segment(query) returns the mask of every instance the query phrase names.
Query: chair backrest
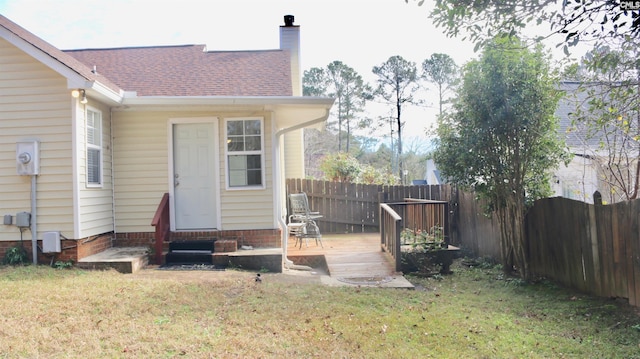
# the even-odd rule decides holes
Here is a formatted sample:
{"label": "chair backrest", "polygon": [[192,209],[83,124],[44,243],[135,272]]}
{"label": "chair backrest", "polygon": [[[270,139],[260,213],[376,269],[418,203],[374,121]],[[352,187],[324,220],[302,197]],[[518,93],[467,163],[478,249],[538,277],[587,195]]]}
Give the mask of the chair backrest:
{"label": "chair backrest", "polygon": [[308,201],[306,193],[298,193],[296,194],[290,194],[289,196],[291,211],[290,215],[297,216],[309,216],[309,210]]}

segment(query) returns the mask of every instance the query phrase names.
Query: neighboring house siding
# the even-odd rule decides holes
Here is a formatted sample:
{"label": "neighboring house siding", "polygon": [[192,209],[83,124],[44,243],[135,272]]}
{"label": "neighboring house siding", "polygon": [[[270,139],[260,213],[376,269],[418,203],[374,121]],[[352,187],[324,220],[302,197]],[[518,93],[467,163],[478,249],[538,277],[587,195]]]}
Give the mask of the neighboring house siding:
{"label": "neighboring house siding", "polygon": [[[13,215],[21,211],[31,212],[31,176],[18,176],[16,169],[16,141],[35,140],[40,141],[40,174],[37,178],[37,224],[40,238],[44,231],[60,231],[69,238],[73,235],[73,206],[71,122],[72,115],[71,110],[72,99],[66,87],[66,79],[35,60],[4,40],[0,39],[0,215],[9,214]],[[0,225],[0,240],[20,240],[20,234],[17,227]],[[29,239],[32,234],[25,232],[23,239]]]}
{"label": "neighboring house siding", "polygon": [[597,162],[591,159],[575,155],[566,167],[562,163],[555,172],[552,178],[552,189],[555,195],[588,203],[593,203],[593,193],[598,190],[599,184],[597,170]]}
{"label": "neighboring house siding", "polygon": [[[131,232],[150,232],[155,230],[150,224],[163,194],[169,192],[168,181],[169,169],[169,121],[173,118],[191,118],[218,117],[219,155],[219,176],[218,187],[220,191],[220,229],[228,230],[249,229],[269,229],[275,226],[273,203],[272,161],[271,122],[269,114],[243,113],[190,112],[139,112],[115,111],[113,115],[113,151],[115,198],[116,231],[120,233]],[[226,171],[225,163],[224,118],[264,116],[265,142],[264,156],[266,189],[248,190],[239,189],[227,190],[225,181]]]}
{"label": "neighboring house siding", "polygon": [[[110,113],[109,108],[91,101],[86,106],[81,105],[79,116],[77,122],[76,136],[78,145],[76,149],[77,153],[78,178],[80,231],[79,238],[83,238],[113,231],[113,194],[111,142],[111,136]],[[87,186],[86,151],[86,109],[101,112],[102,152],[102,185],[98,187]]]}

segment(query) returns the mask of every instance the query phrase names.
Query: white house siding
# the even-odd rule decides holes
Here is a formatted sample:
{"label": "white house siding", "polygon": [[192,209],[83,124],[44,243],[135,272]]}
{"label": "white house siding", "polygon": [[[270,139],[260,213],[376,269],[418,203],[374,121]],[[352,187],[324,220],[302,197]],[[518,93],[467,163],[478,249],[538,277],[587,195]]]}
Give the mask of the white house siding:
{"label": "white house siding", "polygon": [[[113,209],[112,166],[111,143],[111,121],[109,108],[93,101],[89,101],[87,105],[80,105],[76,131],[77,147],[76,146],[78,172],[77,185],[78,190],[79,238],[83,238],[109,232],[114,231]],[[90,109],[100,112],[102,116],[102,156],[103,166],[102,177],[103,185],[98,187],[87,187],[86,176],[86,109]]]}
{"label": "white house siding", "polygon": [[[0,215],[12,214],[22,211],[31,212],[31,176],[18,176],[16,169],[16,141],[35,140],[40,142],[40,174],[37,178],[37,214],[38,238],[45,231],[61,231],[65,236],[73,235],[73,198],[71,148],[71,96],[66,87],[66,79],[30,57],[4,40],[0,38]],[[21,239],[18,227],[0,225],[0,240],[11,241]],[[31,234],[27,232],[25,239],[31,238]]]}
{"label": "white house siding", "polygon": [[285,178],[305,178],[304,157],[304,150],[303,129],[293,131],[284,135],[285,140],[284,145],[284,153],[286,153],[285,164]]}
{"label": "white house siding", "polygon": [[171,118],[191,118],[218,117],[219,151],[219,177],[221,229],[227,230],[250,229],[266,229],[274,227],[273,208],[271,143],[270,135],[265,136],[265,177],[267,184],[266,189],[256,190],[227,190],[225,180],[226,172],[224,140],[224,118],[265,116],[265,133],[271,127],[269,114],[201,112],[156,112],[114,111],[113,116],[113,143],[116,231],[120,233],[131,232],[150,232],[155,230],[150,224],[163,194],[169,192],[168,182],[169,170],[168,125]]}
{"label": "white house siding", "polygon": [[266,183],[264,189],[255,189],[245,190],[237,189],[225,190],[226,164],[224,157],[226,140],[221,140],[219,152],[221,157],[219,172],[221,183],[221,210],[222,229],[227,230],[262,229],[270,229],[275,227],[274,211],[273,174],[274,167],[272,155],[272,120],[270,112],[258,115],[240,114],[220,115],[220,137],[224,136],[224,118],[245,117],[264,117],[264,168],[265,172],[264,177]]}

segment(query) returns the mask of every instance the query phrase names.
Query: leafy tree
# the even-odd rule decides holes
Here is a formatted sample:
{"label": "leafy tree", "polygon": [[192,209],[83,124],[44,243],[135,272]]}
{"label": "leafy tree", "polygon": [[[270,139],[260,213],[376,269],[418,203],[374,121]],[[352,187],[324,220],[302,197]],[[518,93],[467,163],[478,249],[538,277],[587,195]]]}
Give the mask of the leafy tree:
{"label": "leafy tree", "polygon": [[[338,119],[339,151],[342,150],[342,129],[343,123],[346,128],[346,144],[345,151],[349,153],[350,138],[352,134],[351,129],[358,114],[362,112],[371,92],[369,86],[365,84],[362,78],[354,69],[339,61],[334,61],[327,66],[327,71],[330,87],[334,90],[329,94],[336,97],[338,108]],[[362,123],[357,127],[362,127]]]}
{"label": "leafy tree", "polygon": [[[454,37],[462,33],[476,44],[476,50],[492,39],[494,35],[501,33],[516,35],[524,28],[533,24],[538,25],[545,23],[549,24],[549,33],[538,38],[542,38],[557,34],[563,36],[562,43],[567,54],[569,47],[575,45],[579,42],[602,41],[606,38],[635,37],[640,36],[640,10],[630,11],[621,6],[620,1],[604,0],[587,1],[579,0],[436,0],[430,15],[435,25],[444,29],[445,34]],[[418,5],[422,5],[425,0],[417,0]]]}
{"label": "leafy tree", "polygon": [[529,269],[524,240],[524,217],[527,203],[550,193],[549,170],[557,165],[563,154],[557,134],[557,119],[553,116],[561,94],[556,89],[557,81],[540,46],[533,52],[522,46],[522,42],[514,37],[496,37],[484,50],[480,59],[469,62],[465,67],[461,87],[452,111],[439,119],[437,130],[438,137],[433,155],[435,161],[444,175],[452,182],[471,189],[488,200],[491,209],[497,216],[501,231],[501,252],[505,273],[516,268],[523,279],[530,279]]}
{"label": "leafy tree", "polygon": [[422,78],[437,85],[439,98],[439,114],[442,115],[443,111],[444,95],[449,88],[456,83],[457,78],[458,68],[453,59],[449,55],[440,53],[433,53],[429,59],[425,59],[422,64]]}
{"label": "leafy tree", "polygon": [[[337,113],[338,151],[342,151],[349,152],[352,135],[352,129],[355,127],[363,127],[366,123],[366,119],[362,119],[358,122],[358,115],[363,112],[366,102],[370,97],[370,88],[363,80],[361,76],[352,68],[340,61],[333,61],[325,69],[313,68],[304,72],[303,81],[303,92],[305,95],[328,96],[336,98],[336,104],[334,108]],[[344,138],[346,142],[344,147],[342,143]]]}
{"label": "leafy tree", "polygon": [[429,151],[428,144],[424,139],[414,138],[409,141],[405,141],[404,148],[405,154],[403,160],[405,171],[407,174],[406,182],[408,183],[412,180],[425,178],[426,168],[427,152]]}
{"label": "leafy tree", "polygon": [[330,131],[322,131],[315,129],[304,129],[304,147],[305,169],[305,176],[308,178],[320,178],[323,176],[320,165],[326,154],[337,152],[338,147],[336,134]]}
{"label": "leafy tree", "polygon": [[586,55],[576,75],[581,84],[576,95],[577,100],[573,121],[576,136],[582,135],[586,144],[598,140],[601,146],[591,150],[590,156],[601,163],[601,179],[605,184],[600,191],[612,202],[639,198],[640,184],[640,42],[636,39],[622,42],[618,48],[614,49],[607,46],[594,49]]}
{"label": "leafy tree", "polygon": [[370,165],[386,173],[393,173],[393,167],[391,166],[393,155],[392,151],[386,144],[382,143],[377,148],[375,151],[368,151],[361,153],[358,157],[360,162],[366,165]]}
{"label": "leafy tree", "polygon": [[404,182],[402,158],[402,129],[404,122],[401,117],[403,105],[418,102],[414,97],[414,93],[417,89],[417,71],[415,63],[406,60],[400,56],[392,56],[385,62],[379,66],[374,66],[372,71],[378,78],[377,82],[378,86],[375,92],[375,96],[382,98],[386,102],[395,106],[395,118],[397,134],[397,147],[399,176]]}
{"label": "leafy tree", "polygon": [[303,76],[303,96],[324,96],[327,94],[328,82],[324,69],[314,67],[308,70],[304,71]]}
{"label": "leafy tree", "polygon": [[399,179],[390,173],[367,164],[361,164],[356,158],[349,154],[345,153],[333,153],[325,156],[321,165],[321,167],[324,172],[324,179],[330,181],[356,183],[375,184],[394,185],[399,183]]}
{"label": "leafy tree", "polygon": [[388,185],[398,185],[400,182],[398,177],[393,175],[391,172],[386,172],[382,170],[375,168],[370,165],[363,165],[360,175],[357,181],[359,183],[369,184]]}
{"label": "leafy tree", "polygon": [[337,152],[339,153],[329,154],[325,156],[320,166],[321,169],[324,173],[324,178],[329,181],[346,182],[355,182],[361,171],[361,167],[357,159],[346,153]]}

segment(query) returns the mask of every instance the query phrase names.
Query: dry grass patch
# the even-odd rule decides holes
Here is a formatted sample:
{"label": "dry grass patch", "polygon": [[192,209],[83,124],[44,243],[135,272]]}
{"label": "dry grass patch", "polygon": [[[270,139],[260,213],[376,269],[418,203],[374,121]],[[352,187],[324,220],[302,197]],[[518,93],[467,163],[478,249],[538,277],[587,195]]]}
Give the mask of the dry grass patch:
{"label": "dry grass patch", "polygon": [[57,270],[42,266],[0,267],[0,358],[172,358],[176,357],[199,358],[418,358],[466,357],[471,358],[533,358],[640,357],[640,320],[634,312],[615,301],[595,299],[570,293],[549,284],[527,285],[503,279],[496,269],[466,269],[454,266],[455,274],[441,279],[414,279],[421,289],[413,291],[375,288],[333,287],[304,283],[285,274],[264,274],[261,284],[254,281],[255,273],[236,271],[214,272],[176,272],[146,271],[140,275],[123,275],[116,272],[87,272],[79,270]]}

